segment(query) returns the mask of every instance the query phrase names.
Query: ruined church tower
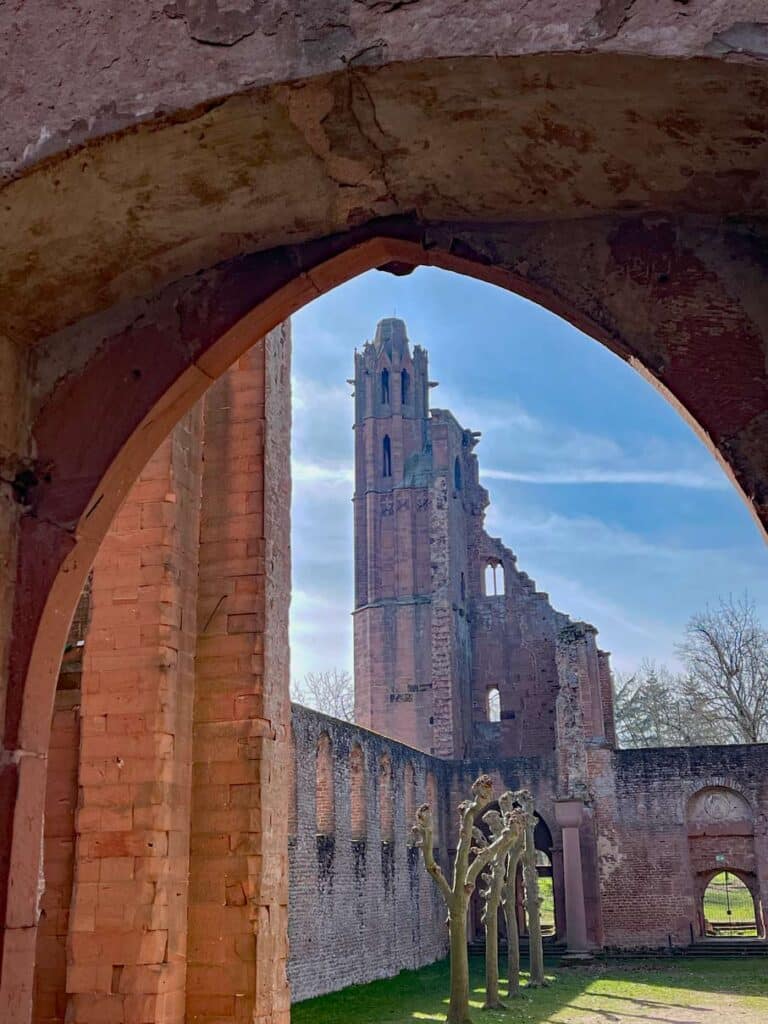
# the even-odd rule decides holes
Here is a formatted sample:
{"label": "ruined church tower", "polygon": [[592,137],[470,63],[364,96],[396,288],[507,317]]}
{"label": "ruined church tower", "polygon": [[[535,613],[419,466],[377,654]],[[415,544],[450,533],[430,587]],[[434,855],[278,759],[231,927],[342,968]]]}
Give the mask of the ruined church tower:
{"label": "ruined church tower", "polygon": [[404,321],[389,317],[378,324],[374,339],[355,354],[355,484],[354,507],[355,541],[355,598],[354,625],[356,722],[439,756],[454,757],[464,753],[464,721],[469,709],[469,641],[462,643],[461,606],[465,593],[466,553],[463,519],[450,503],[460,489],[462,433],[452,417],[451,440],[434,445],[429,405],[428,357],[423,347],[410,345]]}

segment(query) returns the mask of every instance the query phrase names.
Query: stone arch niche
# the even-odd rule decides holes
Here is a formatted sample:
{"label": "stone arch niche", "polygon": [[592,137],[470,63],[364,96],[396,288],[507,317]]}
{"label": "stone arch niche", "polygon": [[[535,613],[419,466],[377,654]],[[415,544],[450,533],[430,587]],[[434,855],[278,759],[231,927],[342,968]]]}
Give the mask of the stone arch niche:
{"label": "stone arch niche", "polygon": [[[362,9],[341,29],[314,24],[303,7],[285,21],[297,35],[281,43],[260,14],[159,19],[140,4],[124,11],[119,46],[144,59],[113,61],[114,34],[95,12],[92,34],[82,33],[75,12],[58,12],[65,91],[52,95],[49,53],[16,48],[6,72],[27,84],[10,102],[3,179],[0,341],[4,372],[2,524],[4,712],[0,769],[0,917],[0,1000],[13,1024],[30,1019],[45,775],[55,683],[70,621],[97,548],[135,478],[176,422],[223,372],[277,324],[316,296],[370,268],[402,273],[424,264],[464,273],[518,292],[563,316],[636,367],[681,411],[719,460],[761,523],[768,521],[765,238],[766,180],[761,132],[766,76],[759,57],[744,53],[729,61],[731,25],[751,18],[749,5],[718,0],[705,13],[660,12],[647,0],[617,29],[586,9],[561,26],[522,3],[511,4],[502,41],[495,12],[473,8],[457,33],[433,0],[403,13]],[[241,749],[261,758],[262,860],[287,843],[268,811],[275,787],[284,787],[287,679],[275,656],[254,696],[250,728],[264,730]],[[285,894],[271,877],[255,881],[250,900],[261,907],[257,964],[271,964],[285,930]],[[265,1021],[287,1021],[284,990],[262,978],[244,997]],[[270,575],[269,609],[287,608],[289,577]],[[267,556],[278,569],[279,516],[272,508]],[[93,38],[104,51],[104,76],[91,75]],[[229,44],[227,65],[213,57],[217,41]],[[265,416],[273,440],[288,428]],[[276,375],[270,387],[288,389],[287,375]]]}
{"label": "stone arch niche", "polygon": [[715,784],[699,790],[689,798],[686,813],[689,854],[696,908],[695,936],[701,939],[706,936],[705,920],[703,903],[706,890],[713,878],[724,870],[737,876],[746,886],[754,901],[758,935],[764,938],[765,932],[761,900],[757,875],[753,812],[750,803],[741,793],[727,785]]}

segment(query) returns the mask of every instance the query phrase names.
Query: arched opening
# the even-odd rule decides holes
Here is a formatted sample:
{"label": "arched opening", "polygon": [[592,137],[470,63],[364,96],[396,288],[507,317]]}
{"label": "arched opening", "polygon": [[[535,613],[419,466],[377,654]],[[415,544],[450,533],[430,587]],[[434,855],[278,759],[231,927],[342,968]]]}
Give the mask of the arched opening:
{"label": "arched opening", "polygon": [[392,465],[391,442],[389,435],[385,435],[383,439],[382,450],[382,476],[388,478],[392,476]]}
{"label": "arched opening", "polygon": [[539,891],[541,899],[540,912],[540,917],[543,937],[554,936],[556,931],[555,918],[554,883],[551,856],[546,852],[537,848],[537,864]]}
{"label": "arched opening", "polygon": [[407,406],[410,401],[410,377],[408,371],[405,369],[401,369],[401,406]]}
{"label": "arched opening", "polygon": [[[498,594],[500,589],[498,584],[495,580],[494,589],[495,594]],[[504,580],[502,572],[501,590],[502,594],[504,591]],[[391,470],[391,464],[390,466],[390,472]],[[499,567],[501,568],[501,564]]]}
{"label": "arched opening", "polygon": [[394,843],[394,813],[393,790],[392,763],[388,754],[383,754],[379,761],[379,816],[381,840],[383,844],[390,844]]}
{"label": "arched opening", "polygon": [[408,762],[405,767],[404,784],[405,789],[404,796],[406,834],[408,838],[408,842],[412,843],[412,836],[411,829],[415,820],[415,813],[417,808],[416,773],[414,766],[412,762]]}
{"label": "arched opening", "polygon": [[[299,252],[280,249],[288,237],[301,237],[314,245],[323,232],[334,235],[354,219],[363,220],[368,214],[367,206],[351,217],[347,203],[339,203],[340,220],[315,216],[315,210],[295,217],[294,223],[305,225],[292,236],[272,226],[238,227],[237,237],[262,238],[263,244],[276,246],[265,261],[242,259],[238,253],[234,275],[222,263],[217,269],[218,278],[202,277],[194,281],[194,289],[201,289],[213,320],[203,325],[204,316],[192,315],[201,303],[185,298],[183,283],[174,289],[172,318],[163,320],[162,297],[154,296],[157,332],[168,337],[162,364],[157,360],[157,336],[147,324],[122,326],[116,334],[97,323],[93,332],[99,338],[98,358],[82,360],[83,374],[69,380],[61,373],[62,388],[50,402],[45,402],[35,429],[41,466],[56,466],[53,487],[43,479],[38,485],[31,514],[24,519],[19,549],[19,577],[29,582],[14,609],[13,652],[6,738],[8,792],[15,794],[4,809],[3,834],[10,834],[12,821],[31,823],[31,831],[40,830],[41,812],[39,769],[27,754],[44,756],[47,748],[51,701],[58,660],[66,632],[67,622],[96,547],[121,498],[140,467],[171,426],[213,380],[256,339],[304,301],[361,269],[369,255],[358,253],[345,261],[347,240],[341,243],[343,271],[328,266],[326,256],[339,257],[338,235],[318,260],[311,249]],[[138,228],[133,218],[126,218],[135,234],[135,243],[124,247],[132,253],[133,266],[91,274],[74,265],[73,271],[81,280],[98,279],[100,292],[96,301],[66,298],[59,322],[40,314],[39,337],[98,309],[100,305],[142,294],[155,258],[163,264],[154,279],[160,287],[166,281],[213,266],[233,252],[216,227],[215,238],[197,231],[184,216],[177,218],[188,241],[170,240],[151,249],[141,247]],[[644,322],[641,333],[650,339],[650,350],[643,349],[643,339],[631,337],[611,342],[639,366],[665,367],[659,371],[681,402],[703,425],[718,446],[725,437],[747,494],[763,494],[758,472],[753,473],[748,459],[739,460],[737,439],[744,423],[754,424],[755,417],[737,413],[732,423],[728,408],[712,410],[712,429],[707,425],[707,402],[696,400],[705,390],[694,368],[710,365],[701,356],[711,341],[722,337],[722,324],[715,324],[715,335],[709,334],[699,318],[690,353],[668,362],[658,355],[664,348],[663,332],[650,316],[647,321],[641,315],[635,318]],[[526,228],[524,245],[515,247],[514,258],[506,268],[489,267],[476,271],[503,284],[521,278],[517,286],[549,297],[550,304],[577,309],[579,288],[561,287],[556,261],[541,260],[542,272],[529,274],[529,260],[519,260],[533,234]],[[30,929],[34,924],[32,904],[35,882],[14,887],[11,909],[1,917]],[[617,262],[627,256],[629,266],[637,268],[647,250],[624,233],[614,235],[601,223],[600,238],[610,236],[610,250]],[[29,840],[26,830],[22,839],[15,839],[10,858],[17,878],[35,877],[36,867],[29,855],[40,835]],[[470,215],[463,215],[464,226],[447,248],[456,267],[462,262],[453,254],[473,251],[467,227],[477,196],[462,185],[462,207],[469,202]],[[80,424],[95,440],[86,453],[71,443],[76,434],[62,430],[61,407],[76,409]],[[735,395],[748,392],[747,379],[762,380],[748,359],[730,361],[745,366],[745,381],[730,380],[728,364],[724,364],[721,391]],[[639,268],[642,289],[649,290],[648,282],[657,282],[662,291],[669,282],[669,262],[664,255],[664,269],[653,264]],[[608,339],[622,336],[622,318],[610,311],[608,298],[603,323],[594,324],[594,334]],[[204,174],[191,192],[202,223],[220,221],[199,198],[207,188]],[[139,147],[153,132],[157,140],[178,128],[179,120],[170,117],[167,125],[152,125],[150,132],[130,132]],[[81,227],[72,245],[81,252],[91,251],[97,269],[105,251],[84,241],[86,231]],[[371,266],[385,266],[393,262],[408,263],[397,244],[388,252],[381,250]],[[597,189],[591,209],[597,214],[611,214],[614,202]],[[442,258],[430,236],[429,254],[424,247],[419,259],[438,261]],[[45,245],[66,265],[66,252],[57,251],[56,241],[46,234]],[[400,189],[404,208],[418,208],[409,189]],[[752,337],[744,320],[734,320],[730,329],[737,335],[740,323],[745,326],[739,337]],[[570,221],[567,231],[569,248],[576,250],[578,239]],[[676,322],[668,327],[679,338],[685,313],[681,311]],[[501,224],[503,212],[511,222],[516,211],[506,208],[493,214]],[[152,216],[162,207],[144,207],[147,222],[161,220]],[[490,131],[483,125],[484,136],[508,138],[515,134]],[[638,206],[654,209],[653,198],[643,194]],[[695,311],[706,305],[699,292],[691,301]],[[81,172],[85,189],[92,179],[85,163]],[[750,448],[761,449],[754,436],[757,427],[750,427]],[[532,198],[526,213],[543,213]],[[584,278],[599,278],[584,261]],[[98,409],[103,406],[109,410],[110,422],[106,424]],[[236,190],[251,195],[262,194],[257,187]],[[649,301],[664,307],[657,294],[649,295]],[[633,273],[627,273],[624,284],[633,287]],[[183,162],[175,145],[173,164]],[[711,307],[722,310],[718,296],[714,296]],[[220,301],[215,289],[222,285],[225,301]],[[121,145],[120,131],[108,145]],[[488,66],[498,67],[503,61],[495,56]],[[721,207],[702,203],[706,213]],[[558,203],[570,210],[569,200],[560,197]],[[438,216],[446,211],[435,199]],[[146,201],[152,204],[152,188],[148,188]],[[167,261],[161,261],[161,248],[168,252]],[[12,755],[19,750],[25,754],[21,761]],[[760,396],[751,400],[753,408],[760,405]],[[33,280],[27,285],[32,291],[40,283]],[[277,721],[277,716],[267,715],[262,721]],[[130,282],[131,293],[118,281]],[[169,194],[161,187],[154,190],[159,195]],[[113,166],[125,166],[125,161],[117,159]],[[726,280],[737,280],[739,275],[729,274]],[[669,147],[665,147],[665,160],[670,160]],[[250,309],[256,314],[244,323]],[[284,175],[285,180],[297,180],[295,176]],[[213,180],[222,180],[219,169]],[[72,158],[80,166],[79,153]],[[480,214],[490,208],[478,206]],[[26,202],[30,211],[36,203]],[[57,302],[64,289],[58,288]],[[416,196],[423,198],[423,186]],[[692,90],[700,97],[702,89]],[[30,904],[18,907],[24,899]],[[129,391],[131,400],[123,400]]]}
{"label": "arched opening", "polygon": [[732,871],[724,870],[714,875],[706,886],[703,896],[703,935],[708,938],[749,938],[758,936],[756,905],[752,892],[740,877]]}
{"label": "arched opening", "polygon": [[349,766],[350,774],[350,823],[351,837],[353,841],[360,841],[365,839],[367,834],[367,815],[365,770],[363,750],[359,744],[355,744],[351,749]]}
{"label": "arched opening", "polygon": [[316,831],[319,836],[332,836],[335,831],[335,806],[333,756],[331,740],[327,733],[322,733],[317,743],[316,764]]}
{"label": "arched opening", "polygon": [[484,593],[486,597],[495,597],[504,596],[505,592],[505,582],[504,569],[502,563],[496,560],[490,560],[485,564],[484,575]]}
{"label": "arched opening", "polygon": [[387,405],[390,403],[390,375],[388,369],[384,368],[381,372],[380,381],[381,379],[381,403]]}
{"label": "arched opening", "polygon": [[435,776],[432,771],[428,771],[426,779],[426,802],[432,810],[435,842],[435,847],[439,848],[440,844],[441,828],[441,810],[438,797],[438,789]]}
{"label": "arched opening", "polygon": [[492,687],[487,690],[486,699],[486,710],[488,722],[497,723],[501,721],[501,696],[498,687]]}
{"label": "arched opening", "polygon": [[460,491],[462,487],[461,465],[458,456],[454,459],[454,487],[456,491]]}

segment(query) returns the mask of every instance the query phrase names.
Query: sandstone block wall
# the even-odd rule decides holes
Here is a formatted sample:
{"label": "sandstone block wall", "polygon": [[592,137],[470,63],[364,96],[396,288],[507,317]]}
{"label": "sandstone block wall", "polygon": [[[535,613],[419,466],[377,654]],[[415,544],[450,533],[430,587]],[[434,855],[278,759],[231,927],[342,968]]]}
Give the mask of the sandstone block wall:
{"label": "sandstone block wall", "polygon": [[287,977],[287,855],[285,806],[289,717],[287,600],[290,584],[290,329],[285,324],[257,343],[176,426],[143,470],[116,517],[94,563],[88,615],[76,619],[69,640],[86,642],[66,653],[59,678],[48,772],[42,909],[34,981],[35,1024],[140,1024],[286,1022],[290,1013]]}
{"label": "sandstone block wall", "polygon": [[[440,842],[436,855],[446,871],[447,857],[445,834],[449,764],[381,736],[294,704],[292,714],[295,751],[295,786],[291,801],[289,938],[290,942],[289,977],[294,1002],[348,985],[388,976],[435,961],[448,954],[445,905],[421,863],[421,853],[410,844],[410,822],[416,807],[425,800],[436,801]],[[331,775],[321,763],[318,795],[318,748],[323,760],[330,751]],[[363,773],[350,771],[362,752]],[[326,830],[318,831],[317,811]],[[362,827],[358,808],[364,808]],[[330,779],[332,793],[325,787]]]}
{"label": "sandstone block wall", "polygon": [[[595,774],[593,785],[596,808],[604,942],[607,947],[633,948],[686,945],[698,935],[701,882],[725,867],[745,875],[748,883],[755,884],[764,908],[768,902],[768,744],[617,751],[606,760],[602,774]],[[720,810],[706,828],[691,819],[691,807],[699,794],[723,794],[734,806],[746,801],[751,821],[746,829],[740,811],[730,823]]]}

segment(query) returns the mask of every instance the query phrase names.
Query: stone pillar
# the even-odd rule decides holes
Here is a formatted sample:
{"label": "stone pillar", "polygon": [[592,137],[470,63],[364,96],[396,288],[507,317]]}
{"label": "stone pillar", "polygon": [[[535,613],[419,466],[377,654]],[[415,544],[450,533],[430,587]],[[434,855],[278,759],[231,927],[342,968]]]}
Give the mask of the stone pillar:
{"label": "stone pillar", "polygon": [[[21,587],[17,557],[24,505],[29,499],[28,487],[34,478],[29,427],[29,350],[0,334],[0,837],[0,1014],[6,1014],[9,1020],[28,1021],[31,1013],[36,931],[39,909],[39,879],[46,749],[26,744],[18,729],[19,708],[6,705],[14,678],[11,654],[14,642],[14,605]],[[19,872],[19,862],[26,868]]]}
{"label": "stone pillar", "polygon": [[254,345],[207,393],[205,407],[203,498],[201,521],[190,878],[189,949],[186,1019],[189,1024],[288,1024],[290,1012],[287,974],[288,768],[287,764],[289,725],[288,616],[290,585],[290,426],[289,327],[285,324]]}
{"label": "stone pillar", "polygon": [[79,802],[76,819],[77,843],[68,941],[67,1024],[137,1024],[179,1024],[183,1021],[186,959],[192,720],[200,485],[200,407],[186,415],[148,463],[115,519],[94,563],[91,622],[85,646],[80,717]]}
{"label": "stone pillar", "polygon": [[562,830],[563,867],[564,873],[567,948],[570,953],[587,953],[590,947],[587,937],[584,891],[579,831],[584,809],[581,800],[566,799],[555,801],[555,817]]}

